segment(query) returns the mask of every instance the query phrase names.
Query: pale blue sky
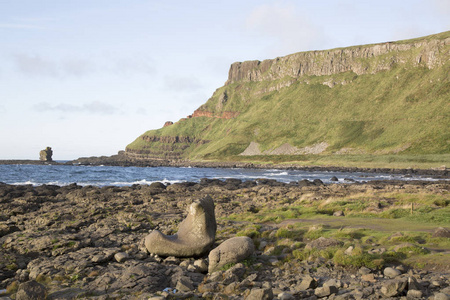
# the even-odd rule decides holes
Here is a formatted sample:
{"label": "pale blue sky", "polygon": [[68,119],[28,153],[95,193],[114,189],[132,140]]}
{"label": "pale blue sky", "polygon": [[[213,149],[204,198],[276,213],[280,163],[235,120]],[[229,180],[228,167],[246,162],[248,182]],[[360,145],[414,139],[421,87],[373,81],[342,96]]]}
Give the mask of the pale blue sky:
{"label": "pale blue sky", "polygon": [[159,128],[168,120],[176,121],[190,114],[210,97],[214,91],[226,81],[230,64],[236,61],[272,58],[302,51],[323,49],[412,38],[450,30],[450,0],[390,0],[366,1],[362,0],[272,1],[240,0],[214,1],[62,0],[0,0],[0,159],[37,159],[39,150],[51,145],[56,160],[73,159],[83,156],[113,155],[147,130]]}

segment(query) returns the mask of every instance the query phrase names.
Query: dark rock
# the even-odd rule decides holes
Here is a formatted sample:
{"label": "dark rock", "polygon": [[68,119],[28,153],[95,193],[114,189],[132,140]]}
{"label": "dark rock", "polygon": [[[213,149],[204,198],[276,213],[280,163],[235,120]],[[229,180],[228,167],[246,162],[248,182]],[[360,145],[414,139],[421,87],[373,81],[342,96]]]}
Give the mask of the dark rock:
{"label": "dark rock", "polygon": [[164,189],[162,190],[166,189],[166,185],[162,184],[164,183],[158,182],[154,182],[150,184],[149,187],[151,189]]}
{"label": "dark rock", "polygon": [[434,232],[432,236],[433,237],[441,237],[450,238],[450,230],[447,229],[443,227],[438,227]]}
{"label": "dark rock", "polygon": [[324,185],[323,181],[319,179],[314,179],[313,182],[313,184],[317,186],[321,186]]}
{"label": "dark rock", "polygon": [[300,180],[298,183],[299,188],[300,187],[304,187],[314,185],[313,183],[306,179],[302,179],[304,180]]}
{"label": "dark rock", "polygon": [[47,291],[45,287],[41,284],[33,280],[23,283],[21,283],[18,288],[18,290],[16,294],[16,300],[41,300],[46,299],[47,295]]}
{"label": "dark rock", "polygon": [[339,179],[335,176],[334,176],[330,178],[330,181],[335,182],[339,181]]}
{"label": "dark rock", "polygon": [[46,147],[46,149],[40,151],[39,156],[40,154],[40,161],[48,161],[48,162],[52,161],[52,156],[53,152],[51,148],[52,147]]}

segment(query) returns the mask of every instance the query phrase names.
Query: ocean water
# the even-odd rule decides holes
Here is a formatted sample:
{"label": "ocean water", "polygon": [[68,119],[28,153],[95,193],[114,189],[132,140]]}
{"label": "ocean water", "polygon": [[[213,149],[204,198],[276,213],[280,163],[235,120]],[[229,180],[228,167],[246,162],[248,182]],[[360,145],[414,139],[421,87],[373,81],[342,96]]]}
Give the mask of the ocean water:
{"label": "ocean water", "polygon": [[408,177],[401,175],[354,172],[312,172],[295,170],[220,168],[192,168],[162,167],[130,167],[94,166],[48,165],[0,165],[0,182],[11,184],[26,184],[37,185],[48,184],[61,186],[76,183],[80,185],[109,186],[130,186],[134,184],[150,184],[154,182],[172,183],[188,181],[197,182],[203,178],[224,180],[228,178],[235,178],[243,180],[272,179],[287,183],[306,179],[311,180],[320,179],[325,183],[330,183],[333,176],[337,177],[341,183],[350,182],[348,178],[357,182],[375,180],[434,180],[433,178],[418,176]]}

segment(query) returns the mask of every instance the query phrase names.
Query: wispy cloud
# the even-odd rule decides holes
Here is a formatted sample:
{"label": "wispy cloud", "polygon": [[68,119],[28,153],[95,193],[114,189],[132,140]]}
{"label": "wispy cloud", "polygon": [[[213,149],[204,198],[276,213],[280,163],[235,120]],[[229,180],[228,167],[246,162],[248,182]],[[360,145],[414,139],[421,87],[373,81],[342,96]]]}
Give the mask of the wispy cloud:
{"label": "wispy cloud", "polygon": [[267,37],[274,38],[274,42],[271,51],[274,52],[285,52],[289,53],[315,49],[319,48],[325,37],[319,27],[312,23],[309,19],[306,13],[301,12],[292,4],[282,2],[278,3],[261,5],[254,9],[247,18],[245,26],[247,30]]}
{"label": "wispy cloud", "polygon": [[28,76],[41,77],[55,77],[59,78],[70,77],[80,77],[89,75],[95,73],[105,73],[121,75],[146,74],[151,75],[156,72],[150,59],[141,57],[98,58],[94,57],[90,58],[84,58],[70,57],[59,59],[54,59],[35,54],[19,53],[12,54],[12,61],[19,72]]}
{"label": "wispy cloud", "polygon": [[37,25],[24,24],[14,23],[0,23],[0,28],[7,29],[45,29],[45,27]]}
{"label": "wispy cloud", "polygon": [[52,18],[32,18],[14,17],[16,18],[11,18],[6,22],[0,23],[0,28],[6,29],[33,30],[41,30],[48,29],[48,23],[56,20]]}
{"label": "wispy cloud", "polygon": [[194,77],[182,76],[166,76],[164,79],[164,88],[170,90],[178,92],[192,91],[196,91],[202,87],[202,85],[198,79]]}
{"label": "wispy cloud", "polygon": [[51,104],[47,102],[42,102],[37,104],[33,106],[33,110],[40,112],[52,112],[75,113],[86,113],[106,115],[110,115],[120,113],[119,109],[112,105],[104,102],[96,101],[91,102],[78,105],[63,103],[55,104]]}
{"label": "wispy cloud", "polygon": [[13,54],[13,61],[20,72],[28,75],[37,76],[35,75],[44,76],[50,76],[52,77],[59,76],[60,71],[58,69],[58,65],[53,61],[44,58],[37,55],[31,55],[20,53],[16,53],[18,54]]}

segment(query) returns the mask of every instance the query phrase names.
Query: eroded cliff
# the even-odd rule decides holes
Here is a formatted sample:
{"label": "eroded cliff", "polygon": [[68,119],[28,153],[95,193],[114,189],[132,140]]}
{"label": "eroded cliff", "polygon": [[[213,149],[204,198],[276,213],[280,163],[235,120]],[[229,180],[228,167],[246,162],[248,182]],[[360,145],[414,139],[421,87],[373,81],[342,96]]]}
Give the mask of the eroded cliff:
{"label": "eroded cliff", "polygon": [[317,51],[301,52],[283,57],[261,61],[255,61],[237,62],[232,64],[229,73],[228,79],[226,85],[237,82],[263,81],[281,79],[287,76],[294,78],[298,78],[302,76],[318,76],[331,75],[351,71],[358,75],[367,74],[373,74],[384,70],[388,70],[397,64],[408,64],[414,67],[419,65],[423,65],[430,69],[441,66],[447,62],[448,56],[441,55],[442,50],[448,53],[448,46],[450,43],[450,38],[432,39],[431,41],[405,42],[389,42],[382,44],[352,47],[321,51]]}
{"label": "eroded cliff", "polygon": [[147,132],[126,147],[126,153],[138,158],[190,159],[223,158],[241,154],[256,155],[353,154],[419,153],[450,153],[450,148],[448,128],[450,124],[450,86],[449,82],[450,64],[450,31],[439,34],[412,40],[351,47],[320,51],[301,52],[283,57],[261,61],[236,62],[231,65],[225,85],[217,89],[210,99],[193,113],[170,126]]}

